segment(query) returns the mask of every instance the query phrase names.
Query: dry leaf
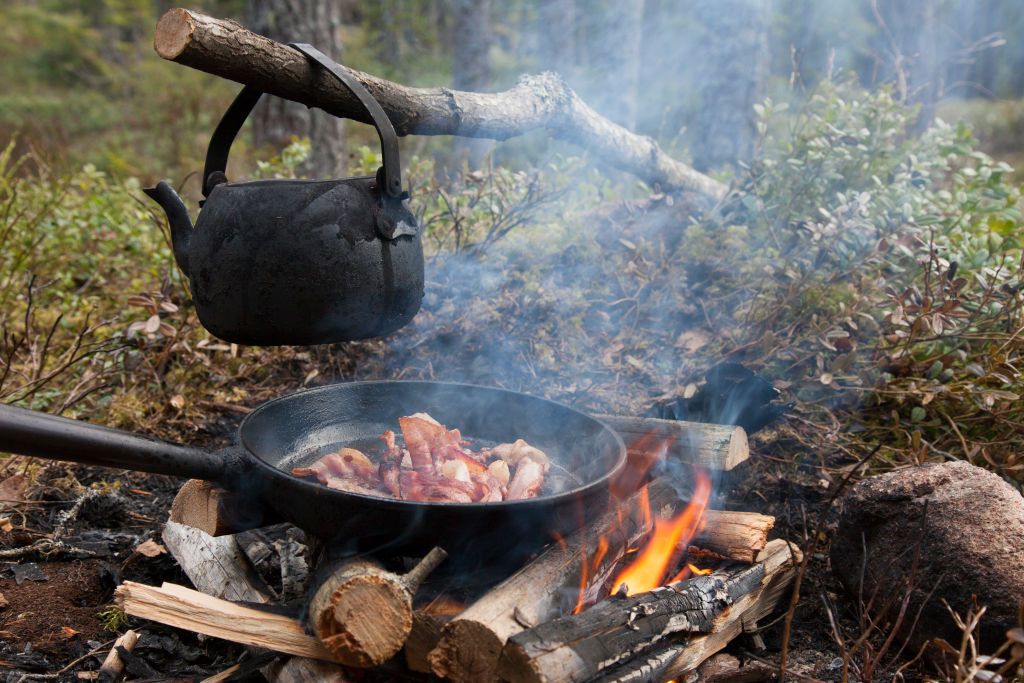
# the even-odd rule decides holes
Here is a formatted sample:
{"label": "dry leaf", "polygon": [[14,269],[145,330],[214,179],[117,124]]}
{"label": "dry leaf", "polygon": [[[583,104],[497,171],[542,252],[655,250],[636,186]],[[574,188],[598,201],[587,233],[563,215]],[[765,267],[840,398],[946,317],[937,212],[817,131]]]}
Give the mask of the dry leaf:
{"label": "dry leaf", "polygon": [[8,517],[0,517],[0,532],[7,533],[11,532],[14,528],[12,523]]}
{"label": "dry leaf", "polygon": [[79,631],[67,626],[63,626],[61,629],[61,637],[64,639],[70,639],[80,634],[80,631]]}
{"label": "dry leaf", "polygon": [[147,334],[155,334],[159,330],[160,324],[160,318],[158,314],[154,314],[146,321],[142,329]]}
{"label": "dry leaf", "polygon": [[8,602],[4,595],[0,592],[0,609],[1,609],[5,608],[8,604]]}
{"label": "dry leaf", "polygon": [[15,474],[0,482],[0,512],[9,506],[4,503],[11,503],[23,500],[28,486],[28,481],[24,474]]}
{"label": "dry leaf", "polygon": [[135,551],[146,557],[152,558],[167,552],[166,548],[162,545],[150,539],[145,541],[135,548]]}
{"label": "dry leaf", "polygon": [[180,394],[175,394],[170,400],[170,405],[176,409],[181,410],[185,407],[186,403],[185,398]]}
{"label": "dry leaf", "polygon": [[711,339],[708,333],[699,329],[694,330],[687,330],[681,333],[676,339],[674,343],[675,347],[689,354],[694,354],[709,343]]}

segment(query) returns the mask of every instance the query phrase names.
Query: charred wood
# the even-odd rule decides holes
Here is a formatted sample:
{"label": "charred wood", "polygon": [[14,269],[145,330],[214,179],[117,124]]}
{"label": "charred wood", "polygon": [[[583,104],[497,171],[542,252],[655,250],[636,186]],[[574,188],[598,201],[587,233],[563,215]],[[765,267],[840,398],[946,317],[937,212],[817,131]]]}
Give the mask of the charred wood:
{"label": "charred wood", "polygon": [[[592,588],[602,585],[625,552],[650,531],[650,518],[641,511],[639,495],[626,500],[621,513],[612,510],[561,542],[552,544],[534,560],[479,599],[444,627],[440,642],[429,658],[434,674],[456,681],[494,680],[501,651],[508,639],[525,630],[556,617],[576,602],[581,582]],[[655,481],[649,487],[650,508],[661,510],[679,505],[682,497],[674,486],[665,481]],[[598,567],[590,567],[592,554],[603,544],[606,549]],[[589,567],[586,581],[581,580],[582,567]]]}
{"label": "charred wood", "polygon": [[784,541],[770,542],[757,564],[727,572],[696,577],[645,593],[625,598],[610,598],[579,614],[551,620],[510,638],[501,656],[499,675],[507,681],[578,681],[589,680],[618,666],[624,667],[607,680],[620,681],[666,680],[682,672],[692,670],[738,635],[746,624],[754,622],[772,609],[793,576],[795,563],[789,544]]}

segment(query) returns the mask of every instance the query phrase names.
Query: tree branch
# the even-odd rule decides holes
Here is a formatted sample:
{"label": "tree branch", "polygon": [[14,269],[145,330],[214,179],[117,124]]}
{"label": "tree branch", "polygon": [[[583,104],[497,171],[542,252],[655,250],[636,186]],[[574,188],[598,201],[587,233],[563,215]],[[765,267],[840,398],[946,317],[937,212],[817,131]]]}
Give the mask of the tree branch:
{"label": "tree branch", "polygon": [[[457,91],[446,88],[411,88],[350,69],[381,104],[399,135],[452,135],[503,140],[537,129],[546,129],[553,137],[578,145],[610,165],[666,190],[695,192],[717,201],[726,194],[726,186],[666,154],[651,138],[634,133],[595,112],[553,72],[523,76],[515,87],[497,94]],[[352,94],[335,80],[313,67],[300,52],[250,31],[235,22],[218,19],[178,7],[165,13],[157,25],[154,43],[155,51],[163,58],[291,100],[322,109],[333,115],[370,123],[370,118]]]}

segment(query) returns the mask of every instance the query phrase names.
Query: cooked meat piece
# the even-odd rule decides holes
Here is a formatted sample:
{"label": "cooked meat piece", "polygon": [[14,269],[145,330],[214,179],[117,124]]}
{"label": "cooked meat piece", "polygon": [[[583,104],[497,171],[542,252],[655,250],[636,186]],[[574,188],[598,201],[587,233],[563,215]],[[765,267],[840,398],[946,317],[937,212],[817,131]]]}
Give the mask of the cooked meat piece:
{"label": "cooked meat piece", "polygon": [[498,481],[503,486],[507,486],[510,479],[510,470],[507,462],[503,460],[499,459],[490,463],[487,468],[488,474]]}
{"label": "cooked meat piece", "polygon": [[469,469],[464,461],[459,459],[451,459],[443,462],[440,468],[442,476],[450,479],[467,483],[471,482]]}
{"label": "cooked meat piece", "polygon": [[438,459],[443,463],[449,460],[455,460],[463,462],[467,468],[469,473],[474,474],[484,473],[487,469],[487,466],[476,459],[473,455],[462,450],[459,446],[448,445],[437,451]]}
{"label": "cooked meat piece", "polygon": [[405,470],[400,473],[401,495],[402,499],[426,502],[460,502],[469,503],[474,501],[473,496],[475,489],[472,484],[411,470]]}
{"label": "cooked meat piece", "polygon": [[498,479],[486,472],[473,475],[473,481],[476,485],[475,501],[479,502],[499,502],[505,499],[505,487]]}
{"label": "cooked meat piece", "polygon": [[434,453],[447,445],[459,445],[461,441],[459,430],[448,430],[428,416],[423,417],[424,413],[418,415],[399,418],[399,423],[406,446],[410,452],[413,468],[422,472],[434,472]]}
{"label": "cooked meat piece", "polygon": [[549,459],[543,451],[532,446],[522,439],[518,439],[513,443],[500,444],[491,450],[492,454],[506,461],[511,465],[515,466],[524,458],[528,458],[543,466],[544,471],[547,471],[549,464]]}
{"label": "cooked meat piece", "polygon": [[507,500],[516,500],[535,497],[539,491],[544,475],[543,466],[529,458],[522,458],[516,467],[516,471],[508,486]]}
{"label": "cooked meat piece", "polygon": [[379,436],[386,449],[376,464],[361,451],[347,447],[325,455],[309,466],[293,468],[294,476],[312,476],[331,488],[367,495],[389,495],[402,500],[429,502],[488,503],[534,497],[538,494],[549,465],[548,456],[522,439],[489,449],[469,450],[458,429],[449,430],[425,412],[398,418],[405,447],[399,445],[395,431],[387,430]]}

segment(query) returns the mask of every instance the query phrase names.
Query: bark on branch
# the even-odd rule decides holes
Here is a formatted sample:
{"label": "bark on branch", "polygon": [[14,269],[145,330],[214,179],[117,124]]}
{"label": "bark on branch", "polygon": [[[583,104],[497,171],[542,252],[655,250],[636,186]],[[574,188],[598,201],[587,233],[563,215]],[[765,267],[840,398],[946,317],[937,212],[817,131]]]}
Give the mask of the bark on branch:
{"label": "bark on branch", "polygon": [[[555,73],[523,76],[515,87],[497,94],[457,91],[446,88],[411,88],[351,69],[384,108],[399,135],[452,135],[503,140],[537,129],[545,129],[555,138],[576,144],[611,165],[665,190],[694,192],[718,201],[726,192],[726,186],[666,154],[651,138],[635,134],[601,116],[587,105]],[[215,18],[178,7],[165,13],[157,25],[154,46],[160,57],[227,79],[259,88],[265,92],[316,107],[335,115],[369,123],[369,117],[352,94],[332,78],[311,67],[305,57],[296,50],[248,30],[234,22]]]}

